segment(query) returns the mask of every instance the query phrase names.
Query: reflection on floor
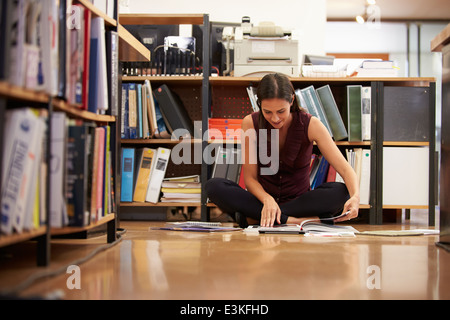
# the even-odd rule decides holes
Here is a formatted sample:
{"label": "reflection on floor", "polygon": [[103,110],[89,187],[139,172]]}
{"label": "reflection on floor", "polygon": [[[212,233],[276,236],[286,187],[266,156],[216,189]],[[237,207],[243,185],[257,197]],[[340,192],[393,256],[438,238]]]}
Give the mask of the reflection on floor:
{"label": "reflection on floor", "polygon": [[[37,281],[21,292],[20,297],[52,297],[67,299],[159,299],[169,300],[260,299],[290,300],[295,299],[450,299],[450,253],[435,246],[438,236],[380,237],[369,236],[313,238],[296,235],[250,235],[240,231],[221,233],[203,233],[151,230],[152,226],[161,226],[165,222],[122,221],[120,227],[126,230],[118,244],[80,265],[78,272],[62,273],[56,276]],[[52,245],[52,261],[48,268],[35,267],[35,244],[30,242],[0,249],[0,289],[12,288],[37,272],[49,271],[63,268],[106,243],[105,236],[83,240],[53,240]],[[426,222],[415,221],[412,213],[410,221],[380,226],[361,224],[352,225],[360,231],[427,228]],[[71,289],[78,283],[80,288]]]}

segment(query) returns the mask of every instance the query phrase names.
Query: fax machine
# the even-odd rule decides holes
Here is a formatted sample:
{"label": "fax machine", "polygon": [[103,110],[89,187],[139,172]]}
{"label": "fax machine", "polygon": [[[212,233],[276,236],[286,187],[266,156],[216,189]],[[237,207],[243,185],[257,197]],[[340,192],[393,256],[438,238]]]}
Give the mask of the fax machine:
{"label": "fax machine", "polygon": [[298,39],[293,39],[291,32],[287,32],[270,22],[263,22],[256,27],[252,27],[249,33],[245,32],[245,28],[236,28],[235,32],[234,53],[234,76],[261,76],[268,73],[277,72],[285,74],[292,77],[296,77],[300,76],[301,65],[299,55]]}

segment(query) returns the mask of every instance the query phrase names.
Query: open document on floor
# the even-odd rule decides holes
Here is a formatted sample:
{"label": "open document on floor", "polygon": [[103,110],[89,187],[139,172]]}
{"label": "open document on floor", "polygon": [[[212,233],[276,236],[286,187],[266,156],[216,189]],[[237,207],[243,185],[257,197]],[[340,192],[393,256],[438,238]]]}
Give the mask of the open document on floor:
{"label": "open document on floor", "polygon": [[257,232],[261,234],[303,234],[306,236],[355,236],[355,234],[360,232],[353,227],[346,225],[346,226],[322,223],[322,221],[331,221],[331,222],[348,214],[348,212],[342,213],[342,215],[330,218],[320,219],[313,219],[305,220],[300,224],[286,224],[276,225],[272,227],[262,227],[258,225],[252,225],[245,229],[245,232]]}
{"label": "open document on floor", "polygon": [[159,227],[151,228],[149,229],[156,230],[163,230],[182,231],[205,232],[215,232],[234,231],[243,230],[240,228],[224,226],[219,222],[212,222],[190,221],[186,221],[184,222],[167,222],[164,227]]}

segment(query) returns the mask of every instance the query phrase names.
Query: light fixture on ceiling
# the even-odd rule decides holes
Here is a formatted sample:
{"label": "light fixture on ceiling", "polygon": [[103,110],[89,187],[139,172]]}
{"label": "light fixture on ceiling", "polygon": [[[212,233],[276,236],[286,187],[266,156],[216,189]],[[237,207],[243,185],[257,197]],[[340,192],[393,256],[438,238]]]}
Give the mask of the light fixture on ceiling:
{"label": "light fixture on ceiling", "polygon": [[379,23],[380,19],[380,10],[379,6],[376,5],[376,0],[366,0],[366,3],[364,9],[364,13],[355,17],[355,19],[359,24],[363,24],[367,22],[371,22],[372,23],[374,22]]}
{"label": "light fixture on ceiling", "polygon": [[366,14],[362,14],[364,15],[360,15],[356,16],[356,21],[360,24],[364,24],[366,20],[365,18]]}

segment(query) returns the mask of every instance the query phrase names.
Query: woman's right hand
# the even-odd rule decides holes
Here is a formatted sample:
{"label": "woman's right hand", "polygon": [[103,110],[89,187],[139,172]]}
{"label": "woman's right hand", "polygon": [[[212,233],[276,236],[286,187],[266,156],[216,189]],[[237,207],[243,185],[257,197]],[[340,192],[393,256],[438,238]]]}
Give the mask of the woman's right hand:
{"label": "woman's right hand", "polygon": [[263,227],[271,227],[274,225],[275,219],[280,225],[281,211],[277,203],[273,198],[274,197],[268,196],[270,197],[265,198],[263,204],[263,208],[261,212],[261,218],[260,225]]}

